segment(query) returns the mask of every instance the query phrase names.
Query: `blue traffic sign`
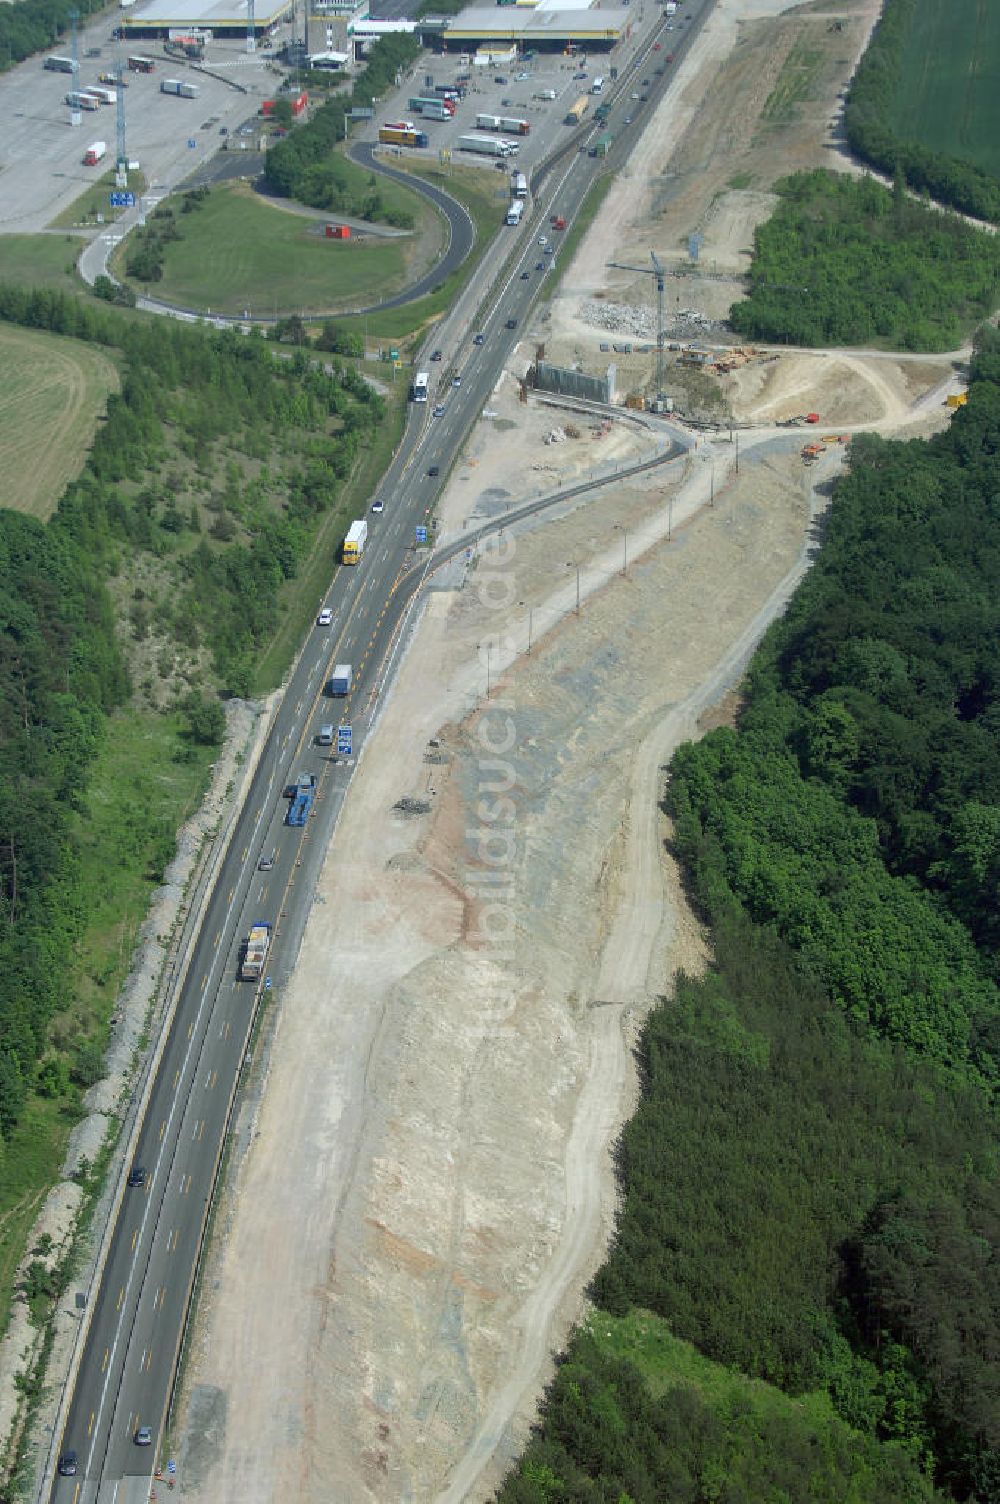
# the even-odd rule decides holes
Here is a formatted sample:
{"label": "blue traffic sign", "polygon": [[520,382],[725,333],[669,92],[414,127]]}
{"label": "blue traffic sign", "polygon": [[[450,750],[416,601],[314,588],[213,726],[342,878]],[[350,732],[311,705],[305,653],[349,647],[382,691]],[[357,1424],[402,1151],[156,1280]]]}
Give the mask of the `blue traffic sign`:
{"label": "blue traffic sign", "polygon": [[415,527],[415,541],[417,545],[427,544],[427,530],[426,526],[420,525]]}
{"label": "blue traffic sign", "polygon": [[133,207],[136,201],[134,193],[123,191],[112,191],[109,196],[111,207],[128,208]]}
{"label": "blue traffic sign", "polygon": [[197,144],[196,139],[194,138],[189,138],[187,142],[188,149],[195,149]]}
{"label": "blue traffic sign", "polygon": [[343,725],[338,727],[337,736],[337,750],[338,756],[352,756],[352,728],[348,725]]}

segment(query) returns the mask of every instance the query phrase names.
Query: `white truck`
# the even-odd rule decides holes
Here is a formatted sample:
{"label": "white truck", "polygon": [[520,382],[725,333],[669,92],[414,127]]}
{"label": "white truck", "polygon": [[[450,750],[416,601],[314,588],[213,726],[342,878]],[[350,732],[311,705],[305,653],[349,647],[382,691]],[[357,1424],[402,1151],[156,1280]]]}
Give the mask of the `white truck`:
{"label": "white truck", "polygon": [[514,199],[511,202],[506,215],[506,224],[509,226],[515,226],[520,225],[525,205],[523,199]]}
{"label": "white truck", "polygon": [[360,560],[367,542],[368,530],[368,523],[364,520],[360,520],[351,524],[344,541],[342,555],[344,565],[357,564]]}
{"label": "white truck", "polygon": [[107,144],[103,141],[94,141],[87,147],[83,157],[83,165],[95,165],[101,161],[106,154],[107,150]]}
{"label": "white truck", "polygon": [[160,85],[160,92],[166,94],[193,99],[198,97],[198,87],[183,80],[173,79],[162,79]]}
{"label": "white truck", "polygon": [[271,926],[265,922],[257,920],[251,928],[245,947],[240,974],[242,980],[255,981],[261,977],[268,952],[271,938]]}
{"label": "white truck", "polygon": [[457,144],[459,150],[472,152],[488,156],[503,158],[513,155],[517,149],[516,145],[500,138],[491,136],[469,135],[460,137]]}
{"label": "white truck", "polygon": [[353,667],[348,663],[336,664],[329,682],[329,694],[333,697],[345,697],[350,693],[353,679]]}

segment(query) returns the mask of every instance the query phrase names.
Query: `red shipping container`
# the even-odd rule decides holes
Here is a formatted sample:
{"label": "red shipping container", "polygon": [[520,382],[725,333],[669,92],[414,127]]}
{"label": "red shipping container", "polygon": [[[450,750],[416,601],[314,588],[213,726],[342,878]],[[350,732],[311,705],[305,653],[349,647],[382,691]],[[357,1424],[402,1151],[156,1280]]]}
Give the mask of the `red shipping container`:
{"label": "red shipping container", "polygon": [[325,227],[325,234],[327,238],[349,239],[351,234],[350,227],[345,225],[337,225],[328,223]]}

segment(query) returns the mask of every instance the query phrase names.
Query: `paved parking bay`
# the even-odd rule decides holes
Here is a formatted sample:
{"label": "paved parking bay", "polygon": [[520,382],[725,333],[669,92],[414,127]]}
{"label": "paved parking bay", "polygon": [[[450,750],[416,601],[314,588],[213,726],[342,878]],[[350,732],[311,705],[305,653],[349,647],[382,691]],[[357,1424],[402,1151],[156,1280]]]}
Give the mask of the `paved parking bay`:
{"label": "paved parking bay", "polygon": [[[129,159],[138,160],[149,184],[173,187],[230,138],[236,151],[242,143],[255,147],[256,137],[220,136],[221,127],[234,134],[279,83],[267,53],[249,54],[237,44],[210,43],[205,62],[219,77],[196,70],[183,61],[163,56],[161,42],[121,43],[123,61],[130,50],[156,58],[156,71],[150,75],[126,73],[126,146]],[[45,70],[41,53],[0,77],[0,105],[4,119],[4,145],[0,168],[0,233],[42,231],[113,163],[116,150],[116,106],[81,111],[81,124],[74,126],[64,96],[75,86],[71,74]],[[79,87],[97,84],[99,72],[115,71],[115,45],[111,35],[111,19],[107,16],[82,30],[78,40]],[[198,86],[195,100],[161,94],[160,80],[177,76]],[[83,166],[85,148],[97,139],[107,143],[107,156],[98,168]],[[68,56],[71,45],[66,37],[50,51]],[[239,83],[239,89],[224,81],[227,77]],[[86,55],[97,48],[100,56]]]}

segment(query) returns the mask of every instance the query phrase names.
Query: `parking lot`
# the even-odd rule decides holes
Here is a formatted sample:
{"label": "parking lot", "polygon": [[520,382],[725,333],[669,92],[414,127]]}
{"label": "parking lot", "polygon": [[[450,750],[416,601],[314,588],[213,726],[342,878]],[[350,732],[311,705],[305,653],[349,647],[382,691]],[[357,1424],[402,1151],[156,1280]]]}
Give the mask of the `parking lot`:
{"label": "parking lot", "polygon": [[[483,167],[494,162],[506,174],[514,166],[526,172],[568,138],[572,128],[564,122],[568,111],[581,95],[589,96],[586,119],[594,125],[594,112],[601,99],[589,93],[595,76],[603,76],[610,85],[613,69],[621,66],[623,49],[568,58],[561,54],[542,54],[521,62],[484,69],[460,62],[459,56],[423,60],[395,94],[378,108],[371,135],[376,140],[379,126],[389,122],[410,121],[429,136],[427,151],[408,148],[382,147],[402,158],[431,155],[437,160],[442,151],[453,151],[455,163]],[[407,103],[411,97],[432,96],[437,85],[463,86],[467,91],[450,121],[438,121],[416,114]],[[457,149],[458,138],[471,134],[500,136],[519,145],[517,156],[503,160]],[[478,113],[527,120],[529,135],[476,125]],[[539,98],[544,93],[554,93],[555,99]]]}
{"label": "parking lot", "polygon": [[[151,189],[164,191],[174,186],[223,144],[222,128],[232,133],[234,146],[255,144],[252,136],[239,136],[240,126],[256,115],[262,99],[272,95],[280,80],[266,52],[249,55],[237,44],[209,43],[204,63],[221,77],[211,77],[178,59],[165,57],[159,41],[121,43],[123,63],[127,53],[141,53],[157,60],[153,75],[126,72],[126,146],[129,159],[138,161]],[[113,163],[116,150],[116,106],[104,105],[96,111],[82,110],[80,125],[72,126],[65,96],[74,86],[73,75],[44,69],[44,53],[26,61],[0,78],[0,100],[5,120],[4,147],[0,170],[0,232],[34,232],[44,229]],[[111,36],[111,20],[106,17],[81,31],[78,43],[80,88],[96,84],[100,73],[115,70],[115,46]],[[199,92],[195,100],[161,94],[160,80],[176,77],[195,84]],[[99,167],[84,167],[82,158],[89,143],[104,140],[108,152]],[[66,39],[51,51],[68,55]],[[241,90],[222,80],[231,75]]]}

